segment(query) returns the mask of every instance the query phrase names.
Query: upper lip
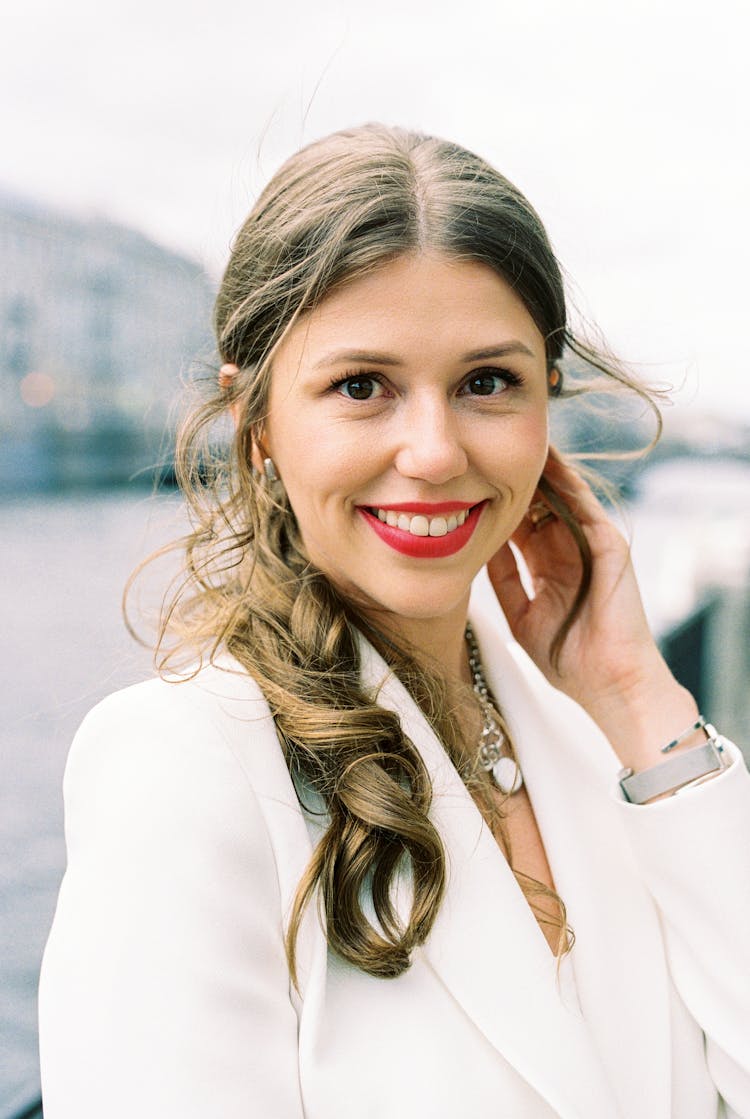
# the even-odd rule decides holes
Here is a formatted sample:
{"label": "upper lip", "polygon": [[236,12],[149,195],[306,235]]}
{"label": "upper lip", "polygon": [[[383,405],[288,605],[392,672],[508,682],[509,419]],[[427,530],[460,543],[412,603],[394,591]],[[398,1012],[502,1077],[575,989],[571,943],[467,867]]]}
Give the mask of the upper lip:
{"label": "upper lip", "polygon": [[448,514],[471,509],[480,502],[449,501],[432,503],[422,502],[406,502],[389,504],[371,503],[364,507],[389,511],[419,514],[434,516],[441,514]]}

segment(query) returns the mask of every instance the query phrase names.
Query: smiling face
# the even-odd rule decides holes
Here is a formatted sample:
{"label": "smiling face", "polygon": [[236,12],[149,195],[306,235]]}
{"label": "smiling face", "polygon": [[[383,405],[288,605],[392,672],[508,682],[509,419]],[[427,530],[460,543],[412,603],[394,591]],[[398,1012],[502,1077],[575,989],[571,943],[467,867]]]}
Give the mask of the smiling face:
{"label": "smiling face", "polygon": [[485,264],[431,253],[404,255],[335,291],[291,329],[274,357],[263,443],[285,487],[311,561],[361,609],[398,629],[398,619],[433,620],[465,612],[472,578],[513,533],[528,508],[546,460],[548,443],[546,359],[543,337],[522,302],[510,286]]}

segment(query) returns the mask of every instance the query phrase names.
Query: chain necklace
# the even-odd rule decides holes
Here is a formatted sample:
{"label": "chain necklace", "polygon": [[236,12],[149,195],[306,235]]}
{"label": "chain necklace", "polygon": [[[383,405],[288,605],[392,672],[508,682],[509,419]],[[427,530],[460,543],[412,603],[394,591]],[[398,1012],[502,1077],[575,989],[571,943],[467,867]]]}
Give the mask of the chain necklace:
{"label": "chain necklace", "polygon": [[484,675],[478,646],[471,625],[467,622],[465,634],[469,655],[469,664],[472,677],[473,689],[478,699],[482,711],[483,725],[477,755],[478,763],[486,772],[490,773],[493,784],[505,794],[510,795],[518,791],[523,785],[523,779],[519,765],[513,754],[512,746],[499,723],[490,698],[489,690]]}

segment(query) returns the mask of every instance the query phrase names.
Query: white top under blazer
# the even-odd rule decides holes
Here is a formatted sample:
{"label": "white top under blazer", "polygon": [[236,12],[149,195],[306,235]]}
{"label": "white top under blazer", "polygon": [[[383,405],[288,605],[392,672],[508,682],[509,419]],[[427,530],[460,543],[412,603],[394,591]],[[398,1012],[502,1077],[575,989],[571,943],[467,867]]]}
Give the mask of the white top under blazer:
{"label": "white top under blazer", "polygon": [[45,1119],[385,1119],[750,1119],[750,777],[738,751],[730,746],[731,766],[711,781],[645,807],[625,803],[616,781],[620,763],[603,735],[578,706],[551,687],[510,637],[500,615],[472,604],[472,619],[488,680],[509,722],[557,889],[565,902],[577,942],[558,974],[550,949],[490,831],[418,707],[364,639],[361,675],[383,706],[395,710],[430,771],[435,789],[431,814],[447,850],[449,886],[433,930],[406,973],[395,979],[371,978],[329,953],[318,915],[310,906],[299,938],[300,992],[291,988],[284,952],[284,926],[296,887],[325,821],[299,806],[263,693],[230,656],[186,682],[148,681],[109,696],[87,716],[72,746],[64,784],[68,865],[45,955],[40,984],[40,1038]]}

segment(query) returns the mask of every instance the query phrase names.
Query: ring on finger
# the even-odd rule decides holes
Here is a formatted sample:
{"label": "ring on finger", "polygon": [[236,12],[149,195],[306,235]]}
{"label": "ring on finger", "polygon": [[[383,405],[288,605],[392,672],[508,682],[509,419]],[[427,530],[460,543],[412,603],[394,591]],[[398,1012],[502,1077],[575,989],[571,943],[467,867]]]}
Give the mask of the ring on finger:
{"label": "ring on finger", "polygon": [[527,516],[531,523],[534,531],[537,531],[547,523],[552,520],[556,520],[556,514],[542,501],[532,504],[527,512]]}

